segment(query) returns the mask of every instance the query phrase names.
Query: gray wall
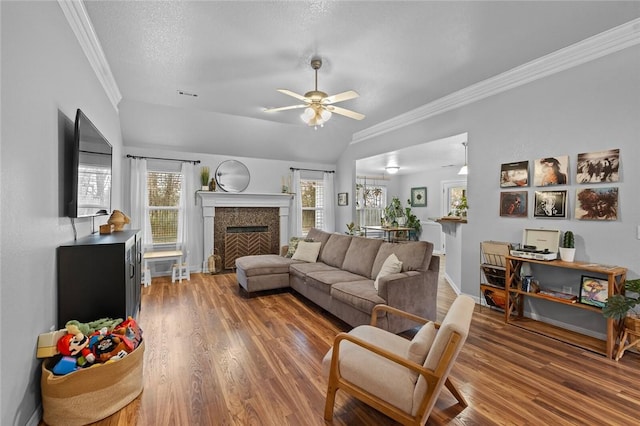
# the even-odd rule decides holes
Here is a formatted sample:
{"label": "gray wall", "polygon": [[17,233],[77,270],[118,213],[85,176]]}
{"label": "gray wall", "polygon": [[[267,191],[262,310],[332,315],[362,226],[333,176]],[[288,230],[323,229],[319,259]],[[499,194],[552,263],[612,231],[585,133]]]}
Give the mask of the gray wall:
{"label": "gray wall", "polygon": [[[469,224],[462,225],[461,292],[478,297],[478,283],[479,243],[484,240],[521,241],[523,229],[544,227],[549,229],[572,230],[576,233],[577,260],[619,265],[629,268],[629,276],[636,277],[640,272],[638,259],[640,243],[636,238],[636,228],[640,223],[640,200],[637,195],[640,171],[636,166],[639,159],[640,113],[640,47],[635,46],[463,107],[350,146],[342,155],[339,165],[339,182],[335,185],[338,193],[351,188],[353,162],[358,159],[468,131],[470,172],[468,179]],[[568,189],[570,218],[562,220],[533,219],[531,201],[535,187],[529,187],[529,219],[500,218],[498,214],[500,164],[523,160],[533,161],[544,156],[570,155],[570,184],[563,188]],[[576,157],[578,153],[610,149],[620,148],[622,166],[619,187],[619,219],[614,222],[577,221],[574,216],[576,189],[584,186],[575,183]],[[602,331],[600,315],[548,304],[544,306],[527,306],[534,315],[549,317],[550,321],[578,324],[598,336]],[[349,223],[351,211],[342,208],[338,213],[337,223]],[[574,284],[580,275],[569,278]]]}
{"label": "gray wall", "polygon": [[[74,239],[70,220],[63,216],[62,187],[63,166],[61,158],[61,148],[64,138],[72,135],[76,109],[81,108],[113,145],[116,157],[120,154],[122,145],[118,115],[106,96],[57,2],[0,2],[1,29],[2,97],[1,101],[2,143],[0,151],[1,169],[1,196],[0,220],[1,242],[0,335],[1,425],[23,425],[38,422],[40,363],[35,357],[38,334],[49,331],[56,321],[56,246]],[[113,208],[121,208],[120,163],[114,162]],[[91,233],[91,219],[79,219],[77,223],[78,236]],[[105,217],[95,225],[107,222]]]}

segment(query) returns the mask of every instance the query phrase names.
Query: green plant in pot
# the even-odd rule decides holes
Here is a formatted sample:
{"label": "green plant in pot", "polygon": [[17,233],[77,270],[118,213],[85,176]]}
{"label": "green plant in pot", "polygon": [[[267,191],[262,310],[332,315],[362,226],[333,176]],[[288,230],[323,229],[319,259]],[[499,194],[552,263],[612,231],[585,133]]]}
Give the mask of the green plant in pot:
{"label": "green plant in pot", "polygon": [[562,245],[559,249],[560,255],[561,260],[568,262],[573,262],[575,255],[575,239],[574,235],[572,231],[564,232]]}
{"label": "green plant in pot", "polygon": [[[634,310],[637,306],[640,306],[640,278],[636,278],[635,280],[625,280],[624,287],[625,294],[615,294],[606,300],[602,309],[602,314],[606,318],[610,318],[616,320],[625,320],[625,326],[627,323],[627,319],[630,318],[630,322],[636,321],[640,321],[640,314]],[[637,297],[630,297],[627,293],[634,293]],[[634,328],[628,326],[626,328]]]}
{"label": "green plant in pot", "polygon": [[202,190],[209,190],[209,181],[210,171],[209,167],[206,166],[202,166],[200,170],[200,176],[201,180]]}
{"label": "green plant in pot", "polygon": [[384,210],[385,217],[385,221],[393,226],[398,226],[398,218],[404,218],[404,210],[398,197],[393,197],[391,202]]}
{"label": "green plant in pot", "polygon": [[[421,224],[419,218],[412,212],[411,207],[405,207],[405,215],[407,219],[405,226],[413,229],[409,237],[413,237],[416,240],[418,240],[421,232]],[[409,198],[407,201],[408,206],[411,206],[411,202]]]}

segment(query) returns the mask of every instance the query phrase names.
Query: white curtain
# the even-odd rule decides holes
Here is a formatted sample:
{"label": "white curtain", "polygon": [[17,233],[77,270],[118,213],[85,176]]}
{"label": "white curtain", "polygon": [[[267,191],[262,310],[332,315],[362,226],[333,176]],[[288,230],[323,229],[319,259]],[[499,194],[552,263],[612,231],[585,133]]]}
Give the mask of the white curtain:
{"label": "white curtain", "polygon": [[130,163],[130,177],[131,187],[130,191],[131,219],[131,225],[133,229],[140,229],[142,232],[142,240],[144,248],[152,245],[152,240],[151,225],[149,219],[147,180],[147,163],[146,159],[131,158]]}
{"label": "white curtain", "polygon": [[193,204],[189,201],[195,192],[194,184],[195,167],[193,163],[189,162],[183,162],[181,169],[181,192],[179,204],[177,240],[177,244],[183,251],[186,259],[191,251],[192,242],[190,236],[189,222],[193,216]]}
{"label": "white curtain", "polygon": [[290,212],[290,225],[291,231],[290,236],[302,236],[302,205],[300,175],[300,170],[294,170],[293,173],[292,191],[294,195],[293,207]]}
{"label": "white curtain", "polygon": [[324,172],[323,176],[324,196],[324,230],[328,232],[335,232],[335,196],[336,198],[334,187],[334,172]]}

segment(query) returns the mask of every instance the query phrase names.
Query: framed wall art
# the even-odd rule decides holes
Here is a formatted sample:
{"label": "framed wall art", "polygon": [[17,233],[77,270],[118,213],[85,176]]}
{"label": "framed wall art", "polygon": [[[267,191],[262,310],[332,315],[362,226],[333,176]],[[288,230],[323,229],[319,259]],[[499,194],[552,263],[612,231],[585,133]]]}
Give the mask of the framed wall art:
{"label": "framed wall art", "polygon": [[506,191],[500,193],[500,216],[505,217],[528,217],[528,212],[527,207],[528,203],[527,201],[528,195],[527,191]]}
{"label": "framed wall art", "polygon": [[542,186],[563,185],[568,184],[567,174],[569,157],[567,156],[560,156],[556,157],[547,157],[535,161],[534,166],[534,186]]}
{"label": "framed wall art", "polygon": [[506,188],[507,187],[524,187],[529,186],[529,161],[521,161],[519,162],[501,164],[500,187]]}
{"label": "framed wall art", "polygon": [[416,187],[411,189],[411,207],[427,207],[427,187]]}
{"label": "framed wall art", "polygon": [[611,149],[611,150],[596,152],[578,154],[577,161],[577,167],[576,182],[581,183],[619,182],[619,166],[620,160],[619,153],[620,149]]}
{"label": "framed wall art", "polygon": [[618,187],[603,187],[601,188],[589,188],[581,189],[576,191],[576,198],[575,217],[580,220],[602,220],[613,221],[617,220],[618,204]]}
{"label": "framed wall art", "polygon": [[534,217],[543,218],[566,218],[567,204],[567,193],[566,189],[561,191],[535,191],[535,200]]}
{"label": "framed wall art", "polygon": [[603,307],[608,297],[608,280],[600,278],[587,276],[583,275],[581,278],[580,293],[579,302],[601,308]]}
{"label": "framed wall art", "polygon": [[348,193],[344,192],[345,193],[338,193],[338,206],[347,206],[348,204]]}

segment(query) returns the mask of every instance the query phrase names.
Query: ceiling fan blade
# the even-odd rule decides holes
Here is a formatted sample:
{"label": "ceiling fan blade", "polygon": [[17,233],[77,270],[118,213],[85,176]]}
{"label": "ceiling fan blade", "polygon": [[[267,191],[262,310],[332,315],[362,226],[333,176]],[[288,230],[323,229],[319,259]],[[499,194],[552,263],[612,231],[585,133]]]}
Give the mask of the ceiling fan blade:
{"label": "ceiling fan blade", "polygon": [[335,95],[329,96],[323,99],[322,102],[324,104],[331,104],[348,100],[353,99],[359,97],[358,93],[352,90],[350,90]]}
{"label": "ceiling fan blade", "polygon": [[364,115],[360,113],[343,108],[331,105],[329,106],[324,106],[328,111],[354,119],[359,120],[365,119],[365,115]]}
{"label": "ceiling fan blade", "polygon": [[295,98],[300,100],[308,102],[309,100],[304,96],[291,91],[286,89],[277,89],[277,91],[284,94]]}
{"label": "ceiling fan blade", "polygon": [[307,104],[298,104],[300,105],[295,105],[282,107],[274,108],[268,108],[264,109],[264,112],[274,112],[287,110],[294,109],[304,108],[308,106]]}

